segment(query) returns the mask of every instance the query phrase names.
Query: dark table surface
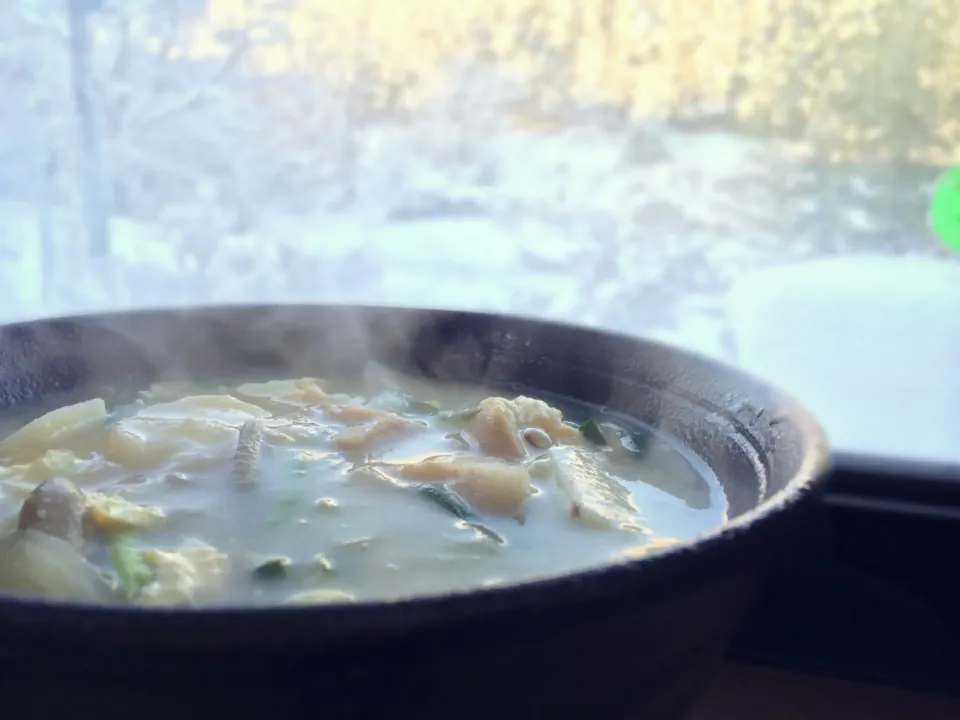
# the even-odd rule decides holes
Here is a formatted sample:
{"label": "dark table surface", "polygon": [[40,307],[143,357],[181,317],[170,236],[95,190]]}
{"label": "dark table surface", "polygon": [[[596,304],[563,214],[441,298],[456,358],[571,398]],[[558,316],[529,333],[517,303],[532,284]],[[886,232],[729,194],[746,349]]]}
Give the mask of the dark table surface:
{"label": "dark table surface", "polygon": [[824,678],[740,665],[728,664],[719,673],[704,700],[690,720],[908,720],[915,718],[926,720],[955,720],[960,717],[960,699],[913,692],[905,690]]}
{"label": "dark table surface", "polygon": [[960,555],[960,481],[956,469],[949,473],[936,468],[902,468],[891,462],[854,471],[840,466],[830,480],[820,515],[792,542],[778,552],[728,657],[733,662],[850,681],[895,686],[907,690],[960,697],[960,576],[956,560]]}

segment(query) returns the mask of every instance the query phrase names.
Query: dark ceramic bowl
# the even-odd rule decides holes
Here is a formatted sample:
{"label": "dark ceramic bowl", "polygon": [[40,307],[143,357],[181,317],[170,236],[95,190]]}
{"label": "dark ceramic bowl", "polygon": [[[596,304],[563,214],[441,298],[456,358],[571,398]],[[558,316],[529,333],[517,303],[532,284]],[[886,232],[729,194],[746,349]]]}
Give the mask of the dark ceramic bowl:
{"label": "dark ceramic bowl", "polygon": [[317,608],[163,610],[57,604],[0,595],[0,658],[5,714],[11,717],[265,717],[384,718],[404,714],[415,718],[578,717],[671,720],[684,717],[720,661],[770,552],[814,502],[828,458],[823,433],[804,409],[756,380],[714,362],[666,346],[599,331],[533,320],[474,313],[329,306],[262,307],[128,313],[32,322],[0,329],[0,412],[61,393],[92,396],[101,384],[211,377],[253,371],[268,376],[333,375],[356,368],[367,357],[424,376],[512,384],[612,406],[679,438],[710,464],[722,482],[729,500],[730,522],[691,543],[657,551],[637,560],[522,584],[393,602]]}

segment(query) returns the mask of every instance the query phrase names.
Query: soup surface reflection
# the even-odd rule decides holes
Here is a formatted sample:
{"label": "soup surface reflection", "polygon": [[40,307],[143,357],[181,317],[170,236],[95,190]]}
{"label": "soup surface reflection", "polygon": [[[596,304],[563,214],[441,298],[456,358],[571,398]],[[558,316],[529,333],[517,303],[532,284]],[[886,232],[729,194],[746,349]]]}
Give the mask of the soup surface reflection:
{"label": "soup surface reflection", "polygon": [[671,439],[609,411],[557,399],[440,384],[395,375],[372,363],[359,381],[337,383],[308,378],[262,382],[157,384],[134,395],[105,390],[103,397],[61,407],[15,429],[0,444],[0,592],[92,602],[190,606],[337,603],[467,589],[573,571],[689,538],[726,520],[726,501],[719,483],[706,466]]}

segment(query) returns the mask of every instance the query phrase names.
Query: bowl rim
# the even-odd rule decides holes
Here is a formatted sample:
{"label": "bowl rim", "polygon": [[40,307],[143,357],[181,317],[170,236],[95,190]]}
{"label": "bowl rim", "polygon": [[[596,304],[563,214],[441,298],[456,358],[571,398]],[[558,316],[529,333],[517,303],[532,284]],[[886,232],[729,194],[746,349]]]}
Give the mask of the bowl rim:
{"label": "bowl rim", "polygon": [[765,389],[777,402],[779,412],[796,430],[803,445],[800,465],[785,485],[733,519],[694,536],[623,559],[608,559],[571,572],[556,572],[507,583],[337,604],[246,606],[242,605],[154,606],[97,604],[0,593],[0,623],[10,620],[34,624],[69,615],[69,626],[94,628],[117,621],[137,625],[162,619],[168,631],[189,626],[202,632],[205,624],[214,620],[231,623],[262,623],[323,615],[333,628],[349,619],[344,627],[364,627],[386,613],[419,616],[457,616],[456,608],[469,604],[468,616],[527,603],[542,604],[544,596],[560,599],[568,589],[592,587],[603,581],[614,582],[625,574],[648,573],[689,556],[707,554],[770,522],[773,518],[821,490],[832,461],[826,434],[815,418],[801,403],[775,385],[733,365],[698,352],[655,339],[581,323],[516,313],[397,304],[393,305],[327,302],[218,303],[95,311],[64,315],[42,316],[0,324],[0,331],[12,326],[85,321],[149,313],[153,315],[223,313],[274,308],[303,309],[354,309],[365,312],[411,312],[441,315],[466,315],[481,319],[525,322],[557,331],[577,331],[600,335],[630,344],[654,347],[698,363],[712,372],[722,373],[731,381]]}

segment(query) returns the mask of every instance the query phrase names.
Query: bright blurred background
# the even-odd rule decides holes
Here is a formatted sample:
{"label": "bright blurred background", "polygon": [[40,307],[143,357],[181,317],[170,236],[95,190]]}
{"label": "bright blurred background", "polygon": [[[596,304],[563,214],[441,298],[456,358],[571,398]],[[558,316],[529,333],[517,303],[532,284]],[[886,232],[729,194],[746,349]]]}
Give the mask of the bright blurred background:
{"label": "bright blurred background", "polygon": [[[2,319],[142,306],[216,302],[332,300],[434,305],[530,313],[644,334],[743,364],[788,386],[821,413],[840,445],[899,454],[960,457],[949,418],[960,402],[960,381],[951,371],[960,352],[960,277],[955,257],[928,230],[926,210],[935,177],[960,158],[960,5],[949,0],[276,0],[6,0],[0,14],[0,274]],[[884,402],[907,406],[906,419],[881,426],[878,384],[891,390]]]}

